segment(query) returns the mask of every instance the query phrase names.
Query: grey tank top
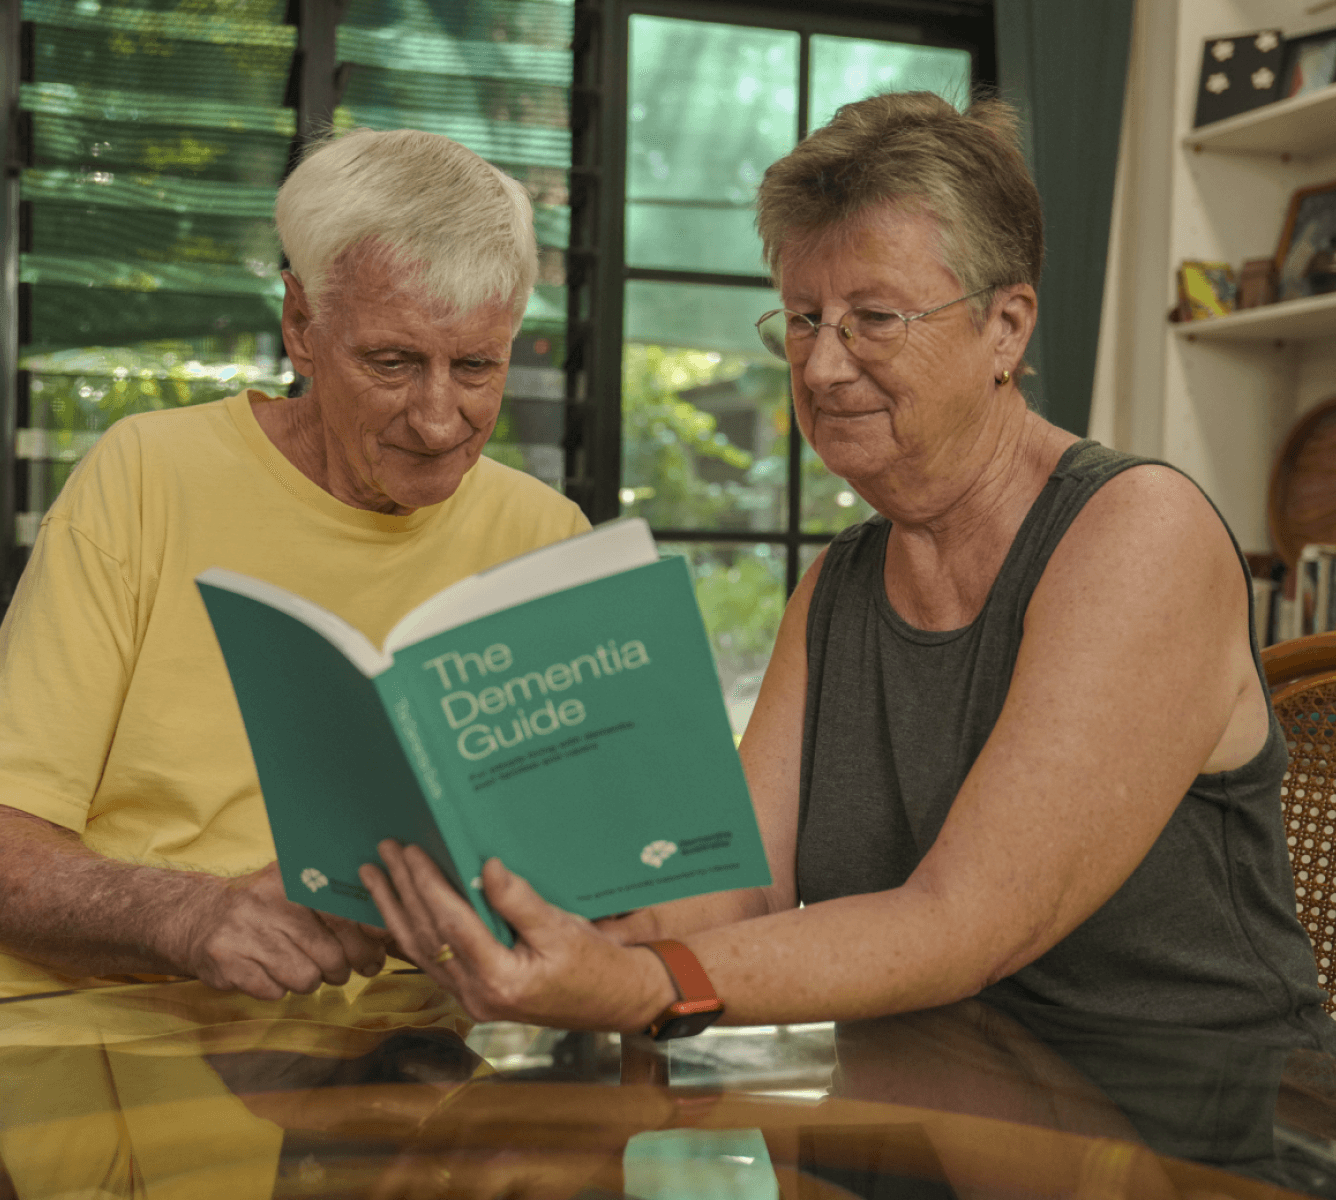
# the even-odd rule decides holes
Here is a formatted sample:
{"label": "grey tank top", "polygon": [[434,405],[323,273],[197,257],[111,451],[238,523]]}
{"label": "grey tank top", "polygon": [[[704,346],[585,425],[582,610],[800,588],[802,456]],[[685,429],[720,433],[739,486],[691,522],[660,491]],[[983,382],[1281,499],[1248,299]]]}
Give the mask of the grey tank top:
{"label": "grey tank top", "polygon": [[[1086,440],[1068,448],[1023,521],[981,612],[968,627],[930,632],[910,626],[891,607],[882,582],[889,523],[880,516],[844,531],[831,543],[810,604],[807,632],[808,683],[802,753],[797,870],[799,898],[806,904],[902,886],[932,845],[957,793],[1001,712],[1020,644],[1027,605],[1054,549],[1086,502],[1103,484],[1125,469],[1150,462]],[[1266,743],[1254,759],[1237,770],[1197,777],[1145,858],[1106,904],[1047,953],[982,993],[984,999],[1050,1003],[1090,1012],[1248,1033],[1281,1043],[1336,1049],[1336,1024],[1324,1015],[1311,945],[1298,920],[1278,796],[1288,751],[1274,713]],[[1035,830],[1036,855],[1045,837]]]}

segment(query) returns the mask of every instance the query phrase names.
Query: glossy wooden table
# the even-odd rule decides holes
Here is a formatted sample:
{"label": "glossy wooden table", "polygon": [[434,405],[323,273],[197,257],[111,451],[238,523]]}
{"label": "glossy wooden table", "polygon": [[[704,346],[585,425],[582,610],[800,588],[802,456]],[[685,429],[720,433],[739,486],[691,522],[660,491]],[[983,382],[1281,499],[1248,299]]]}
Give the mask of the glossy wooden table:
{"label": "glossy wooden table", "polygon": [[425,1200],[430,1197],[683,1200],[883,1198],[913,1200],[1038,1197],[1277,1200],[1296,1195],[1336,1196],[1336,1065],[1321,1055],[1172,1027],[1116,1022],[1049,1010],[999,1012],[976,1002],[859,1025],[716,1031],[664,1048],[644,1040],[503,1026],[479,1026],[464,1044],[455,1010],[419,975],[383,977],[350,999],[336,988],[266,1006],[183,982],[0,1002],[0,1198],[145,1197],[197,1200],[302,1197]]}

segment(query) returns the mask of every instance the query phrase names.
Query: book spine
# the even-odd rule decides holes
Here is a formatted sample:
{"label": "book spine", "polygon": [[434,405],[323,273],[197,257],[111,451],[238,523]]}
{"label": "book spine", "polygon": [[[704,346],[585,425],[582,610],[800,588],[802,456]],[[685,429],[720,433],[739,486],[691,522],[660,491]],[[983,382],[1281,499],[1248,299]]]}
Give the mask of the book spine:
{"label": "book spine", "polygon": [[420,732],[414,703],[405,690],[396,684],[394,667],[376,679],[378,691],[408,760],[426,796],[451,860],[449,868],[442,871],[458,892],[467,899],[495,936],[506,945],[513,945],[513,935],[508,925],[489,905],[482,889],[480,876],[482,860],[442,781],[436,764]]}

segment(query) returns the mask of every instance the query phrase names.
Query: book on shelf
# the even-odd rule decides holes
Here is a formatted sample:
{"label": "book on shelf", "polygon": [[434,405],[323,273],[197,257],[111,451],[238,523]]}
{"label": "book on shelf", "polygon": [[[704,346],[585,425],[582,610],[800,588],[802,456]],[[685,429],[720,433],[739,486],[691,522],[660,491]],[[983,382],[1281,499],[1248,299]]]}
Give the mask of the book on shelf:
{"label": "book on shelf", "polygon": [[1336,544],[1310,543],[1302,548],[1296,570],[1295,602],[1292,619],[1293,629],[1289,636],[1297,637],[1336,629],[1336,588],[1333,584],[1333,571],[1336,567]]}
{"label": "book on shelf", "polygon": [[1273,628],[1272,616],[1278,586],[1272,580],[1253,577],[1252,582],[1254,631],[1259,648],[1264,648],[1276,640]]}
{"label": "book on shelf", "polygon": [[768,867],[685,559],[659,557],[643,520],[616,522],[530,553],[447,587],[402,617],[379,648],[332,612],[275,585],[215,567],[196,578],[233,684],[253,754],[289,900],[376,926],[384,924],[356,874],[384,837],[421,845],[499,939],[511,945],[513,933],[486,901],[479,875],[486,859],[495,855],[552,903],[590,919],[713,891],[769,884]]}

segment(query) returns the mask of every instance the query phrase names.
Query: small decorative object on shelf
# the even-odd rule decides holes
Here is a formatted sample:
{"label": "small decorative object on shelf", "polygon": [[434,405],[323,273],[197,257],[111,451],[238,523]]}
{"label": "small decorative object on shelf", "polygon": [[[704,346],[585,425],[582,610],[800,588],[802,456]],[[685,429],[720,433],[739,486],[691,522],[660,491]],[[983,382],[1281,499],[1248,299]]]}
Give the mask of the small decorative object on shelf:
{"label": "small decorative object on shelf", "polygon": [[1284,41],[1279,30],[1264,30],[1250,33],[1209,39],[1204,45],[1194,124],[1195,128],[1251,110],[1278,98]]}
{"label": "small decorative object on shelf", "polygon": [[1178,272],[1179,303],[1176,320],[1194,320],[1225,315],[1234,311],[1237,290],[1233,272],[1229,263],[1188,260],[1182,263]]}
{"label": "small decorative object on shelf", "polygon": [[1332,236],[1324,248],[1316,253],[1310,261],[1305,272],[1304,277],[1313,295],[1324,294],[1336,291],[1336,236]]}
{"label": "small decorative object on shelf", "polygon": [[1284,63],[1281,73],[1281,84],[1277,98],[1291,98],[1306,95],[1336,82],[1336,27],[1285,41]]}
{"label": "small decorative object on shelf", "polygon": [[1271,258],[1250,259],[1243,263],[1239,276],[1236,309],[1242,310],[1272,303],[1277,299],[1276,272],[1275,260]]}
{"label": "small decorative object on shelf", "polygon": [[1320,255],[1330,249],[1332,240],[1336,235],[1336,180],[1297,190],[1292,195],[1275,260],[1278,274],[1278,298],[1283,301],[1314,295],[1330,289],[1315,287],[1314,259],[1318,259],[1316,277],[1329,273]]}

